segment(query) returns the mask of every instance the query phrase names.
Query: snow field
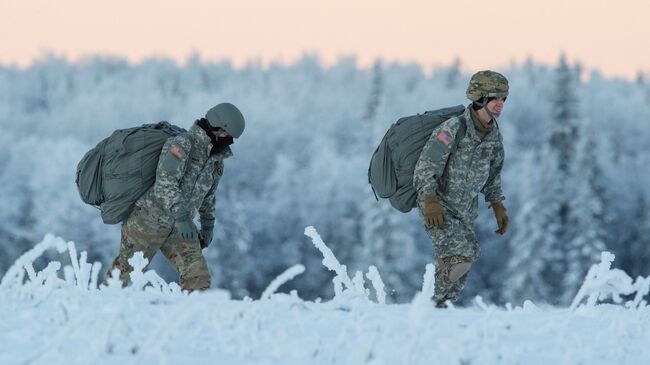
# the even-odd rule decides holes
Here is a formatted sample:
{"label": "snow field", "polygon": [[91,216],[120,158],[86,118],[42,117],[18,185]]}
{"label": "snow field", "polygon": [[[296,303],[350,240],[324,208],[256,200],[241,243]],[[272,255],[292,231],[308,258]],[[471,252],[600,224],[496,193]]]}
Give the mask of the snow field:
{"label": "snow field", "polygon": [[[619,270],[611,269],[613,255],[603,252],[601,263],[592,267],[571,308],[537,306],[528,300],[520,307],[498,307],[485,303],[479,296],[469,308],[436,309],[427,299],[433,291],[433,264],[426,267],[422,291],[409,304],[387,305],[378,269],[371,267],[366,275],[373,288],[371,295],[361,272],[349,277],[346,267],[339,262],[311,226],[305,232],[324,256],[323,264],[335,273],[336,296],[328,301],[303,301],[297,293],[276,293],[282,284],[305,271],[303,265],[295,265],[273,280],[260,299],[231,300],[228,292],[216,289],[187,295],[175,283],[167,284],[152,271],[143,271],[147,261],[137,255],[130,261],[134,267],[133,286],[123,289],[117,281],[97,286],[99,266],[86,263],[86,253],[77,254],[74,243],[49,236],[18,260],[0,282],[0,364],[344,364],[647,364],[650,360],[650,309],[644,299],[648,292],[648,278],[632,280]],[[55,261],[37,273],[32,266],[33,261],[50,248],[70,256],[72,264],[63,268]]]}

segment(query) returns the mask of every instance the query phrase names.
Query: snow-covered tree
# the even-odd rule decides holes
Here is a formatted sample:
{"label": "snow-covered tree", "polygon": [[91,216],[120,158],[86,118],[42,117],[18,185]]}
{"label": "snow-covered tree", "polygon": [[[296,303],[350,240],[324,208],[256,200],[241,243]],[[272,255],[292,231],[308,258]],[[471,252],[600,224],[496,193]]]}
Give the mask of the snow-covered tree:
{"label": "snow-covered tree", "polygon": [[452,64],[448,69],[445,82],[447,89],[453,89],[458,86],[459,81],[461,77],[461,68],[462,64],[461,60],[457,56],[454,60]]}
{"label": "snow-covered tree", "polygon": [[522,204],[517,215],[513,217],[513,228],[515,232],[509,242],[510,257],[507,262],[507,277],[503,290],[505,299],[512,302],[522,302],[526,299],[555,302],[558,294],[558,273],[562,260],[562,253],[557,245],[556,238],[561,229],[562,224],[557,214],[560,204],[554,197],[555,191],[548,188],[554,178],[548,171],[555,171],[559,168],[555,159],[544,158],[544,152],[540,153],[533,151],[527,151],[521,159],[519,178],[521,182],[517,193]]}
{"label": "snow-covered tree", "polygon": [[258,288],[264,284],[264,278],[260,278],[262,271],[256,265],[256,256],[252,253],[257,248],[253,246],[253,238],[249,228],[250,219],[246,216],[241,202],[233,198],[231,191],[228,195],[222,195],[219,200],[227,200],[220,205],[217,224],[215,226],[213,244],[206,249],[206,259],[215,280],[214,286],[229,290],[237,299],[257,293]]}
{"label": "snow-covered tree", "polygon": [[376,121],[378,109],[381,103],[384,91],[384,85],[382,65],[381,61],[375,61],[372,71],[372,81],[371,90],[366,107],[364,118],[367,122],[373,123]]}
{"label": "snow-covered tree", "polygon": [[563,279],[563,289],[562,302],[567,303],[571,301],[582,283],[589,268],[599,260],[601,252],[606,249],[607,236],[607,229],[611,221],[606,217],[605,206],[606,202],[602,161],[607,155],[603,143],[597,143],[598,134],[589,123],[583,123],[578,134],[572,179],[575,183],[575,191],[569,202],[570,217],[568,223],[570,235],[565,247],[566,269]]}
{"label": "snow-covered tree", "polygon": [[650,202],[645,192],[638,192],[635,201],[635,205],[631,210],[629,230],[624,236],[617,252],[617,259],[620,260],[620,265],[626,268],[626,272],[632,277],[643,276],[647,276],[650,272]]}
{"label": "snow-covered tree", "polygon": [[575,75],[562,55],[555,73],[556,82],[551,99],[551,112],[552,118],[548,123],[547,138],[538,153],[533,153],[520,163],[527,172],[525,176],[526,184],[520,185],[522,209],[515,221],[517,232],[510,242],[511,259],[508,266],[509,275],[506,298],[513,301],[526,299],[543,300],[553,303],[560,303],[564,294],[563,285],[567,267],[567,246],[579,233],[571,226],[572,204],[575,194],[579,189],[576,185],[578,180],[574,173],[576,146],[578,118]]}
{"label": "snow-covered tree", "polygon": [[[575,142],[577,134],[578,104],[576,93],[576,76],[567,63],[565,56],[562,55],[555,73],[556,81],[555,87],[551,96],[551,103],[552,119],[549,126],[550,135],[548,141],[551,147],[549,151],[559,163],[558,166],[557,177],[563,185],[571,173],[571,165],[574,159],[575,153]],[[568,212],[568,208],[563,207],[563,219]],[[557,197],[566,201],[566,196]]]}

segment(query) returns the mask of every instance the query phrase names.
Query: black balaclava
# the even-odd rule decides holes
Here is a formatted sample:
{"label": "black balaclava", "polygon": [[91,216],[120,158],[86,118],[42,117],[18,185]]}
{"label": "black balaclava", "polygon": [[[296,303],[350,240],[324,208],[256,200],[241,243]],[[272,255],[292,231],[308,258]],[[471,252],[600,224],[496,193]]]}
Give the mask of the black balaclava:
{"label": "black balaclava", "polygon": [[213,146],[209,155],[213,155],[221,152],[229,146],[235,142],[232,136],[224,137],[219,137],[215,136],[212,132],[217,132],[222,130],[219,128],[212,128],[206,118],[201,118],[197,123],[206,133],[210,139]]}

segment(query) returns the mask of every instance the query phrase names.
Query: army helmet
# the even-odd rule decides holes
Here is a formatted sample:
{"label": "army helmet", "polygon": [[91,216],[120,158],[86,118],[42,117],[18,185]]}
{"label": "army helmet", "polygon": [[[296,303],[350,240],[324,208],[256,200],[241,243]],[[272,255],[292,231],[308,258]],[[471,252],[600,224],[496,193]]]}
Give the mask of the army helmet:
{"label": "army helmet", "polygon": [[509,89],[508,80],[501,74],[497,72],[487,70],[475,73],[471,78],[466,93],[467,96],[471,101],[476,102],[484,98],[496,97],[497,98],[504,98],[508,96]]}
{"label": "army helmet", "polygon": [[229,134],[235,138],[239,138],[242,134],[245,128],[245,121],[243,115],[237,107],[230,103],[221,103],[208,110],[205,117],[212,128],[220,128],[224,130]]}

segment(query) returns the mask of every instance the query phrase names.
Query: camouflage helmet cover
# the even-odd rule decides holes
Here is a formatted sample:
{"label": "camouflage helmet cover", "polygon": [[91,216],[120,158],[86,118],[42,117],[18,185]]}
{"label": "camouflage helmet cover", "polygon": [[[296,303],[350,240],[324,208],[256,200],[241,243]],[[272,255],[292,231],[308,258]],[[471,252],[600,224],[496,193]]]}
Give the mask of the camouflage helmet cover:
{"label": "camouflage helmet cover", "polygon": [[503,98],[508,96],[509,88],[507,79],[501,74],[497,72],[487,70],[475,73],[471,78],[466,93],[467,97],[472,101],[477,101],[484,97],[492,97]]}
{"label": "camouflage helmet cover", "polygon": [[235,138],[239,138],[243,132],[245,127],[245,121],[243,116],[239,109],[234,105],[230,103],[222,103],[213,107],[207,112],[205,117],[212,128],[221,128]]}

